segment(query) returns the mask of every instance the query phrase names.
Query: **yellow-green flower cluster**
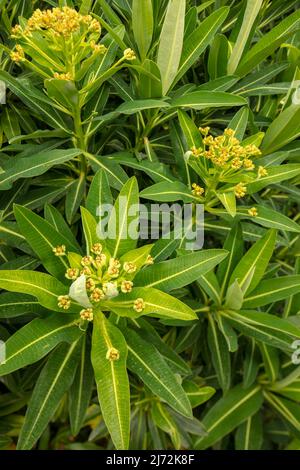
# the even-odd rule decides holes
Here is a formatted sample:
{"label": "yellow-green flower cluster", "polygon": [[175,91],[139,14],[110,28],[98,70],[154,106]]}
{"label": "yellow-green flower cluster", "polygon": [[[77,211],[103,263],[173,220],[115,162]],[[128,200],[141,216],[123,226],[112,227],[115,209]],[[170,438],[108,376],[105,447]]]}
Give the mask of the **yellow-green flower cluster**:
{"label": "yellow-green flower cluster", "polygon": [[240,170],[238,169],[253,170],[255,167],[252,158],[261,154],[261,153],[257,146],[252,144],[243,146],[238,139],[234,136],[235,131],[231,129],[226,129],[222,135],[215,137],[209,134],[209,127],[204,128],[200,128],[200,132],[204,135],[203,140],[204,148],[197,148],[193,147],[191,150],[195,157],[203,157],[209,160],[217,167],[224,169],[229,169]]}
{"label": "yellow-green flower cluster", "polygon": [[39,9],[35,10],[33,14],[29,19],[24,30],[18,25],[13,28],[12,34],[15,36],[19,36],[23,32],[25,36],[30,36],[33,31],[48,31],[57,36],[69,37],[74,33],[84,30],[92,32],[101,33],[101,28],[100,23],[89,15],[82,15],[72,8],[65,6],[66,7],[49,9],[43,11]]}
{"label": "yellow-green flower cluster", "polygon": [[[90,304],[94,307],[98,305],[102,300],[106,300],[115,297],[121,293],[127,293],[131,292],[134,285],[133,280],[138,268],[134,261],[130,261],[121,262],[119,259],[111,257],[108,252],[104,249],[101,243],[95,243],[91,249],[91,254],[78,259],[77,266],[72,266],[68,267],[65,273],[65,277],[73,282],[77,280],[80,276],[85,275],[86,279],[86,290]],[[71,305],[71,300],[69,296],[65,295],[58,296],[58,307],[64,310],[68,310]],[[93,321],[93,308],[84,308],[80,313],[81,320]],[[138,298],[133,303],[133,309],[138,313],[142,313],[145,307],[145,303],[142,298]],[[53,249],[54,256],[63,256],[68,259],[65,245],[59,245]],[[148,265],[153,264],[154,260],[149,254],[143,265]]]}

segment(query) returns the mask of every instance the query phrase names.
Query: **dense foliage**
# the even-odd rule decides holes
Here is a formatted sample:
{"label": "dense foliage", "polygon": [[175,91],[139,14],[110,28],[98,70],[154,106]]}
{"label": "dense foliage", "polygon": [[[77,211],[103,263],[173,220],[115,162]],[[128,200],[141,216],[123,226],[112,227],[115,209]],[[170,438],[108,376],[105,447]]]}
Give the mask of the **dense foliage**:
{"label": "dense foliage", "polygon": [[[300,449],[300,232],[299,217],[300,183],[300,13],[298,0],[265,0],[0,0],[0,235],[0,333],[2,357],[0,361],[0,449]],[[194,215],[200,205],[204,211],[204,248],[192,250],[184,233],[178,238],[173,217],[169,237],[126,237],[127,232],[138,234],[139,220],[129,209],[140,204],[149,209],[151,203],[190,204]],[[116,210],[105,215],[99,210],[108,204]],[[115,234],[104,237],[104,230],[115,228]]]}

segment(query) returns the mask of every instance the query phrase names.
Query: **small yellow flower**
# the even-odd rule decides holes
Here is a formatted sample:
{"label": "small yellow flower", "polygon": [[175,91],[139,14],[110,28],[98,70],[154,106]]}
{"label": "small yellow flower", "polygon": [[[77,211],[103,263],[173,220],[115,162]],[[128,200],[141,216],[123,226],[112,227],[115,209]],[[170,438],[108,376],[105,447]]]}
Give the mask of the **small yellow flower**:
{"label": "small yellow flower", "polygon": [[131,61],[136,59],[136,57],[135,53],[132,49],[128,48],[129,49],[124,50],[124,58],[127,60]]}
{"label": "small yellow flower", "polygon": [[92,264],[93,260],[94,259],[90,256],[86,256],[82,258],[81,261],[81,265],[84,266],[90,266]]}
{"label": "small yellow flower", "polygon": [[149,254],[145,262],[145,265],[150,265],[154,264],[154,258],[150,255]]}
{"label": "small yellow flower", "polygon": [[94,302],[99,302],[106,297],[102,289],[98,288],[95,288],[92,293],[90,297],[90,299]]}
{"label": "small yellow flower", "polygon": [[258,214],[258,212],[256,208],[254,207],[252,207],[252,208],[248,210],[248,214],[253,217],[256,217]]}
{"label": "small yellow flower", "polygon": [[90,44],[91,48],[95,53],[104,54],[107,52],[107,48],[102,44],[96,44],[95,41],[91,41]]}
{"label": "small yellow flower", "polygon": [[254,165],[252,160],[248,158],[245,158],[243,162],[243,166],[248,170],[253,170],[255,167],[255,165]]}
{"label": "small yellow flower", "polygon": [[139,298],[134,301],[134,305],[133,307],[135,311],[139,313],[143,312],[143,311],[145,308],[145,303],[143,299],[141,298]]}
{"label": "small yellow flower", "polygon": [[76,280],[79,275],[79,270],[76,268],[69,268],[66,273],[65,276],[68,279],[72,280]]}
{"label": "small yellow flower", "polygon": [[106,359],[112,361],[114,361],[119,360],[120,356],[120,352],[116,348],[112,347],[110,348],[109,348],[106,354]]}
{"label": "small yellow flower", "polygon": [[258,169],[258,177],[263,177],[268,175],[268,172],[266,168],[262,166],[259,166]]}
{"label": "small yellow flower", "polygon": [[204,188],[201,187],[195,183],[193,183],[192,185],[193,191],[192,189],[192,194],[193,194],[198,197],[202,196],[204,192]]}
{"label": "small yellow flower", "polygon": [[58,297],[58,307],[64,309],[64,310],[68,310],[70,308],[71,302],[70,297],[67,295],[63,295]]}
{"label": "small yellow flower", "polygon": [[93,310],[92,308],[89,308],[81,310],[80,314],[80,318],[83,320],[86,320],[90,322],[93,321]]}
{"label": "small yellow flower", "polygon": [[86,282],[86,289],[90,291],[94,290],[95,288],[95,281],[93,279],[89,278]]}
{"label": "small yellow flower", "polygon": [[205,136],[209,134],[208,133],[210,129],[210,127],[206,126],[208,127],[199,127],[199,132],[200,130],[201,134]]}
{"label": "small yellow flower", "polygon": [[55,79],[68,81],[73,80],[73,78],[71,74],[69,73],[62,73],[60,74],[56,72],[53,76]]}
{"label": "small yellow flower", "polygon": [[62,245],[58,246],[52,249],[52,250],[56,257],[57,256],[65,256],[66,254],[66,247],[65,245]]}
{"label": "small yellow flower", "polygon": [[196,148],[194,145],[191,149],[192,154],[196,157],[199,157],[202,153],[203,152],[202,148]]}
{"label": "small yellow flower", "polygon": [[228,128],[227,127],[224,131],[224,135],[228,136],[229,137],[233,137],[235,134],[235,130]]}
{"label": "small yellow flower", "polygon": [[102,244],[100,243],[97,243],[93,244],[93,245],[91,249],[92,253],[96,254],[97,255],[101,255],[103,248]]}
{"label": "small yellow flower", "polygon": [[131,274],[135,272],[136,272],[137,268],[136,264],[132,262],[125,262],[123,266],[124,270],[129,274]]}
{"label": "small yellow flower", "polygon": [[235,186],[234,191],[237,198],[241,198],[244,197],[247,191],[247,190],[246,186],[242,183],[240,183]]}
{"label": "small yellow flower", "polygon": [[127,281],[126,280],[122,281],[121,287],[121,291],[124,293],[128,293],[132,291],[133,283],[131,281]]}
{"label": "small yellow flower", "polygon": [[121,267],[121,264],[119,260],[114,258],[110,258],[109,263],[109,267],[117,268],[117,269]]}
{"label": "small yellow flower", "polygon": [[82,275],[90,276],[92,273],[91,269],[89,267],[85,266],[80,272],[81,276]]}
{"label": "small yellow flower", "polygon": [[106,263],[107,259],[106,255],[102,253],[102,254],[95,256],[97,257],[93,260],[93,264],[96,268],[100,268],[103,267]]}
{"label": "small yellow flower", "polygon": [[10,56],[12,61],[17,62],[21,62],[25,60],[25,54],[23,49],[21,45],[16,45],[16,51],[11,52]]}
{"label": "small yellow flower", "polygon": [[107,271],[108,275],[113,278],[117,278],[119,275],[120,274],[119,269],[113,266],[110,266]]}
{"label": "small yellow flower", "polygon": [[235,157],[231,162],[231,167],[234,169],[240,169],[243,163],[240,159],[239,157]]}

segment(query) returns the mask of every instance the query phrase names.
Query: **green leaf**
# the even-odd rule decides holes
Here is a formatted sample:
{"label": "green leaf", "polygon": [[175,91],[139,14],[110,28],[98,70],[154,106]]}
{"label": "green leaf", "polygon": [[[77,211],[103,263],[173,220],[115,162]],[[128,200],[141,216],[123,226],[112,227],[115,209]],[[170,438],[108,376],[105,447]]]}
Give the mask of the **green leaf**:
{"label": "green leaf", "polygon": [[246,3],[246,6],[242,23],[228,62],[228,74],[234,74],[240,61],[241,57],[251,35],[251,30],[255,23],[257,16],[259,15],[263,0],[251,0]]}
{"label": "green leaf", "polygon": [[171,107],[185,107],[194,109],[199,110],[210,108],[228,107],[237,106],[242,106],[247,105],[246,99],[236,95],[224,92],[218,91],[210,92],[212,91],[195,91],[184,95],[178,98],[173,99],[170,103]]}
{"label": "green leaf", "polygon": [[153,17],[152,0],[133,0],[132,7],[132,26],[135,40],[138,46],[139,51],[142,61],[146,56],[152,41],[153,27]]}
{"label": "green leaf", "polygon": [[238,312],[232,311],[225,311],[221,312],[228,320],[232,325],[244,334],[254,338],[260,341],[288,352],[292,352],[292,344],[294,340],[300,337],[300,329],[289,322],[274,315],[268,314],[261,312],[247,310]]}
{"label": "green leaf", "polygon": [[257,209],[258,213],[254,218],[248,214],[249,207],[239,208],[238,214],[246,218],[250,219],[254,221],[258,224],[265,227],[285,231],[296,232],[300,232],[300,225],[296,222],[283,214],[279,212],[264,206],[260,205],[254,205],[250,207],[252,208],[253,207]]}
{"label": "green leaf", "polygon": [[186,0],[169,0],[163,25],[160,37],[157,60],[157,64],[161,73],[163,88],[163,95],[167,94],[177,74],[180,62],[183,44],[185,17]]}
{"label": "green leaf", "polygon": [[81,248],[76,239],[72,231],[68,225],[65,221],[63,216],[60,211],[50,204],[45,204],[45,218],[54,228],[58,232],[64,234],[64,237],[68,239],[70,244],[73,248],[77,247],[77,252],[81,252]]}
{"label": "green leaf", "polygon": [[257,285],[263,276],[273,252],[275,246],[276,236],[276,231],[270,230],[258,241],[253,245],[236,266],[229,280],[229,285],[233,283],[237,279],[241,288],[244,286],[251,271],[254,269],[254,273],[251,281],[246,291],[249,294]]}
{"label": "green leaf", "polygon": [[235,217],[236,213],[236,198],[234,192],[225,192],[223,193],[216,193],[216,195],[229,214],[233,217]]}
{"label": "green leaf", "polygon": [[180,110],[178,110],[179,123],[184,134],[188,147],[189,148],[195,147],[198,148],[203,147],[202,139],[201,134],[199,130],[194,122],[184,111]]}
{"label": "green leaf", "polygon": [[91,214],[98,219],[101,211],[101,207],[105,204],[112,204],[113,202],[108,179],[107,174],[104,169],[100,169],[96,174],[93,179],[87,196],[86,203],[86,207]]}
{"label": "green leaf", "polygon": [[5,292],[0,294],[0,318],[12,318],[20,316],[25,314],[32,313],[37,313],[41,312],[42,308],[37,300],[31,296],[24,294],[20,294],[13,292]]}
{"label": "green leaf", "polygon": [[299,26],[300,14],[299,10],[295,12],[283,20],[276,26],[271,29],[271,31],[264,35],[245,55],[241,61],[236,71],[237,75],[243,76],[251,71],[261,62],[270,55],[284,42],[287,37],[295,31]]}
{"label": "green leaf", "polygon": [[222,398],[216,403],[212,407],[207,413],[201,421],[207,432],[207,435],[197,440],[195,445],[196,449],[201,450],[206,449],[220,440],[238,426],[246,419],[255,414],[260,408],[263,402],[263,398],[260,386],[256,385],[248,389],[244,389],[241,385],[238,385],[232,389]]}
{"label": "green leaf", "polygon": [[[192,309],[176,298],[157,289],[151,288],[148,285],[146,288],[140,287],[134,287],[130,293],[120,294],[116,297],[104,303],[105,306],[113,311],[118,315],[123,316],[127,316],[133,318],[142,315],[149,315],[161,318],[166,318],[177,319],[185,321],[197,320],[197,316]],[[138,299],[143,299],[144,303],[144,307],[143,311],[139,313],[134,310],[134,301]],[[134,285],[136,285],[136,281],[134,281]]]}
{"label": "green leaf", "polygon": [[299,175],[300,173],[300,169],[299,164],[287,164],[276,166],[272,166],[268,168],[268,174],[262,178],[248,184],[247,185],[247,193],[252,194],[257,192],[267,186],[287,180]]}
{"label": "green leaf", "polygon": [[199,58],[202,53],[210,43],[218,30],[225,20],[229,12],[229,7],[222,7],[214,12],[208,17],[185,39],[182,52],[179,68],[174,81],[174,84],[178,82],[189,69]]}
{"label": "green leaf", "polygon": [[209,349],[211,353],[212,362],[217,375],[220,386],[224,392],[228,391],[230,387],[231,379],[231,365],[230,356],[226,342],[223,336],[218,329],[218,327],[213,318],[209,314],[208,321],[209,319],[208,328],[208,337],[207,335]]}
{"label": "green leaf", "polygon": [[82,176],[74,181],[69,188],[66,197],[65,209],[67,222],[71,225],[72,224],[85,193],[86,183],[85,178],[86,177]]}
{"label": "green leaf", "polygon": [[94,370],[100,404],[103,417],[114,444],[117,449],[128,449],[129,444],[130,416],[130,396],[129,383],[126,368],[127,355],[128,349],[124,338],[120,330],[107,320],[101,312],[97,312],[94,318],[91,359]]}
{"label": "green leaf", "polygon": [[162,202],[172,202],[182,200],[187,203],[190,202],[199,202],[203,199],[193,195],[191,190],[183,183],[179,181],[174,181],[170,182],[162,181],[164,182],[157,183],[147,188],[140,192],[140,197],[146,199]]}
{"label": "green leaf", "polygon": [[82,333],[75,323],[74,316],[66,315],[61,316],[57,314],[53,314],[46,318],[38,319],[33,320],[25,326],[21,328],[6,341],[6,361],[0,365],[0,376],[6,375],[28,365],[36,362],[49,353],[55,346],[61,342],[71,343],[79,338]]}
{"label": "green leaf", "polygon": [[171,260],[161,262],[148,267],[144,270],[139,272],[135,278],[135,285],[137,286],[154,287],[161,290],[168,291],[177,288],[183,287],[197,280],[201,275],[206,273],[212,269],[227,256],[227,252],[225,250],[215,249],[210,250],[204,250],[181,256]]}
{"label": "green leaf", "polygon": [[119,195],[108,223],[108,237],[106,241],[109,250],[114,258],[123,254],[135,248],[137,243],[138,236],[139,216],[138,211],[139,207],[138,186],[136,178],[132,177],[124,186],[119,194]]}
{"label": "green leaf", "polygon": [[272,279],[263,280],[251,293],[251,295],[249,295],[244,299],[243,308],[250,308],[259,307],[288,298],[293,295],[300,293],[300,275],[292,275],[290,276],[283,276]]}
{"label": "green leaf", "polygon": [[90,357],[90,345],[86,334],[81,343],[81,353],[78,366],[76,371],[74,380],[70,388],[69,395],[69,412],[72,435],[76,436],[79,432],[83,424],[90,401],[94,384],[94,373]]}
{"label": "green leaf", "polygon": [[190,401],[192,408],[194,408],[204,403],[210,399],[215,393],[215,389],[214,388],[209,386],[205,386],[201,387],[195,383],[191,381],[184,381],[182,385]]}
{"label": "green leaf", "polygon": [[228,256],[220,263],[217,269],[217,277],[221,285],[221,297],[222,297],[227,287],[230,276],[234,268],[243,255],[243,235],[240,223],[235,223],[229,233],[225,241],[224,245],[224,249],[229,252]]}
{"label": "green leaf", "polygon": [[95,219],[88,210],[83,207],[81,207],[81,216],[84,235],[86,243],[86,251],[89,256],[91,249],[94,244],[100,241],[98,236],[97,233],[97,223]]}
{"label": "green leaf", "polygon": [[177,380],[175,375],[171,370],[164,359],[153,345],[142,339],[138,333],[130,329],[126,329],[124,334],[127,342],[128,350],[128,368],[133,372],[139,376],[143,383],[147,385],[153,393],[178,412],[191,418],[192,414],[190,403],[183,389]]}
{"label": "green leaf", "polygon": [[7,72],[2,70],[0,73],[0,80],[3,80],[7,85],[10,90],[36,113],[38,113],[39,117],[55,129],[59,128],[64,131],[70,132],[66,126],[64,120],[57,110],[53,106],[53,102],[43,93],[38,89],[32,86],[28,80],[23,81],[15,78]]}
{"label": "green leaf", "polygon": [[51,224],[33,212],[19,205],[15,205],[14,210],[15,216],[19,227],[22,233],[26,236],[26,240],[40,259],[48,272],[62,280],[65,280],[65,274],[66,270],[69,266],[64,256],[55,256],[53,250],[58,246],[65,245],[67,251],[78,251],[77,244],[75,246],[71,244],[69,239],[59,232],[55,230]]}
{"label": "green leaf", "polygon": [[[63,295],[68,295],[69,288],[53,277],[47,274],[35,271],[19,270],[0,270],[0,288],[13,292],[28,294],[37,298],[40,304],[47,309],[62,313],[66,312],[58,306],[58,296]],[[68,312],[77,314],[79,305],[72,303]]]}
{"label": "green leaf", "polygon": [[294,433],[298,436],[300,436],[300,415],[299,404],[278,396],[270,392],[266,391],[264,396],[269,403],[277,412],[284,420],[285,422],[292,431]]}
{"label": "green leaf", "polygon": [[29,157],[14,157],[13,161],[9,160],[9,167],[4,168],[4,172],[0,174],[0,189],[5,190],[11,188],[13,182],[21,178],[28,178],[44,174],[52,167],[56,165],[59,165],[72,159],[80,155],[81,151],[78,149],[60,150],[62,149],[53,149],[50,151],[44,151]]}
{"label": "green leaf", "polygon": [[274,120],[269,126],[262,143],[261,149],[264,155],[268,155],[281,148],[298,137],[300,134],[300,127],[299,123],[300,117],[300,106],[296,104],[291,104],[288,108],[284,109]]}
{"label": "green leaf", "polygon": [[[245,132],[247,127],[249,114],[249,108],[247,107],[243,107],[235,114],[229,123],[227,127],[234,130],[235,132],[235,137],[241,141],[243,140]],[[248,185],[247,187],[247,192],[248,190]]]}
{"label": "green leaf", "polygon": [[254,415],[250,417],[239,426],[236,433],[235,438],[235,450],[260,450],[263,442],[263,425],[261,416],[259,412]]}
{"label": "green leaf", "polygon": [[22,427],[17,446],[17,450],[30,450],[34,445],[41,435],[54,414],[62,398],[71,385],[78,364],[79,354],[78,342],[76,341],[70,345],[62,344],[51,354],[36,383],[27,410],[24,423]]}
{"label": "green leaf", "polygon": [[165,101],[161,100],[149,99],[143,99],[145,100],[141,100],[129,101],[122,104],[117,108],[116,108],[115,112],[128,115],[135,114],[141,111],[150,109],[163,108],[167,108],[171,106]]}

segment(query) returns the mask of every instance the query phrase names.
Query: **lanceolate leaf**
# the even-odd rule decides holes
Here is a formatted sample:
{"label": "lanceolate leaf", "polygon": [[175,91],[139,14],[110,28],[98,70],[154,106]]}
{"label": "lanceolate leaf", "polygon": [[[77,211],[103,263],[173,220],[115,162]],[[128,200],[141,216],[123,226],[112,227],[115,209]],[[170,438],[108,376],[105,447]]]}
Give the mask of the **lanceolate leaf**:
{"label": "lanceolate leaf", "polygon": [[160,38],[157,61],[161,74],[163,86],[163,94],[167,93],[178,71],[181,55],[183,43],[184,28],[186,1],[184,0],[169,0]]}
{"label": "lanceolate leaf", "polygon": [[255,414],[260,408],[262,404],[263,398],[260,386],[256,385],[245,390],[241,385],[238,385],[232,389],[209,410],[202,421],[208,435],[199,439],[196,443],[196,448],[200,450],[205,449],[211,446],[242,423],[246,419]]}
{"label": "lanceolate leaf", "polygon": [[62,345],[52,353],[35,386],[25,417],[25,421],[20,434],[17,448],[20,450],[28,450],[32,448],[44,430],[54,413],[65,392],[69,389],[74,377],[78,363],[79,355],[79,351],[78,342],[74,342],[70,345]]}
{"label": "lanceolate leaf", "polygon": [[178,382],[174,374],[169,367],[166,362],[154,346],[141,338],[139,334],[133,330],[127,329],[125,335],[128,347],[128,368],[137,374],[140,378],[152,391],[156,395],[166,402],[177,411],[187,416],[191,417],[192,413],[189,401],[184,391]]}
{"label": "lanceolate leaf", "polygon": [[[58,297],[62,295],[68,295],[69,288],[53,277],[47,274],[35,271],[17,270],[2,270],[0,273],[0,288],[13,292],[17,292],[30,295],[36,298],[42,306],[50,310],[65,313],[66,311],[59,307],[58,304]],[[72,302],[67,312],[71,313],[78,312],[80,307],[80,306]]]}
{"label": "lanceolate leaf", "polygon": [[185,107],[200,110],[208,108],[221,107],[225,107],[240,106],[247,105],[247,101],[243,98],[229,93],[216,91],[213,92],[204,90],[206,91],[196,91],[185,95],[179,98],[176,98],[171,101],[171,107]]}
{"label": "lanceolate leaf", "polygon": [[277,278],[264,280],[252,291],[250,295],[245,298],[243,304],[243,308],[251,308],[265,305],[281,300],[285,299],[295,294],[300,293],[300,275],[293,275],[289,276],[282,276]]}
{"label": "lanceolate leaf", "polygon": [[14,159],[0,176],[0,189],[5,190],[11,187],[13,182],[21,178],[29,178],[43,174],[48,170],[55,165],[59,165],[72,159],[80,155],[81,151],[77,149],[63,150],[58,149],[49,151],[38,153],[30,157],[15,157]]}
{"label": "lanceolate leaf", "polygon": [[22,233],[26,234],[26,240],[41,260],[46,269],[53,275],[58,277],[62,280],[65,280],[65,273],[68,265],[64,256],[55,256],[54,249],[58,246],[65,245],[67,251],[78,251],[77,245],[71,244],[69,239],[65,238],[64,234],[55,230],[52,225],[33,212],[21,206],[15,206],[15,215],[20,229]]}
{"label": "lanceolate leaf", "polygon": [[118,449],[127,449],[129,444],[130,395],[128,378],[126,370],[127,352],[127,346],[121,331],[105,318],[101,312],[97,312],[94,318],[92,348],[91,358],[94,370],[98,393],[98,396],[103,416],[115,446]]}
{"label": "lanceolate leaf", "polygon": [[123,254],[136,247],[138,235],[139,216],[138,211],[139,207],[138,190],[137,180],[133,176],[125,185],[121,191],[115,205],[108,224],[108,231],[107,246],[114,258]]}
{"label": "lanceolate leaf", "polygon": [[254,270],[254,274],[246,292],[249,294],[257,285],[262,277],[268,264],[274,248],[276,237],[276,232],[270,229],[263,238],[255,243],[240,261],[234,270],[229,281],[229,285],[233,283],[237,279],[241,288],[244,286],[251,271]]}
{"label": "lanceolate leaf", "polygon": [[140,272],[135,279],[135,285],[149,287],[154,287],[162,290],[169,291],[173,289],[182,287],[189,284],[194,281],[199,277],[212,269],[227,256],[227,251],[218,249],[216,250],[205,250],[181,256],[178,258],[155,264]]}
{"label": "lanceolate leaf", "polygon": [[229,9],[228,7],[223,7],[213,13],[200,24],[188,37],[184,42],[182,54],[179,67],[174,83],[177,83],[180,79],[199,57],[201,54],[211,42],[214,36],[228,15]]}
{"label": "lanceolate leaf", "polygon": [[[160,318],[164,318],[177,319],[189,321],[197,319],[197,316],[192,309],[176,298],[159,290],[147,286],[146,288],[141,287],[133,288],[130,293],[122,294],[119,295],[113,299],[105,302],[105,306],[109,308],[119,315],[121,316],[136,317],[142,315],[149,315]],[[138,299],[143,299],[144,303],[144,307],[141,312],[137,312],[134,308],[134,301]]]}
{"label": "lanceolate leaf", "polygon": [[19,369],[29,364],[35,363],[42,358],[58,344],[61,342],[66,342],[70,343],[77,340],[82,333],[75,323],[74,316],[67,315],[61,316],[58,314],[54,314],[46,318],[40,319],[36,319],[23,327],[10,337],[6,343],[6,362],[0,365],[0,375],[2,376]]}

